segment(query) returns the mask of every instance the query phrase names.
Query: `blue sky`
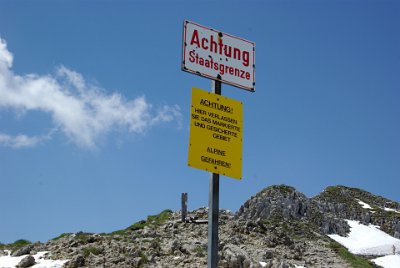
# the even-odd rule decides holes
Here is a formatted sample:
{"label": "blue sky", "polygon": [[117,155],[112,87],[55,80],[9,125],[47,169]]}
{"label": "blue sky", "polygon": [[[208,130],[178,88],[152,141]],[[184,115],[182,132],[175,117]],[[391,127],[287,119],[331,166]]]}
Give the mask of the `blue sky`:
{"label": "blue sky", "polygon": [[64,232],[109,232],[127,227],[134,222],[167,208],[175,210],[180,209],[180,193],[189,192],[189,210],[208,205],[209,173],[187,167],[191,90],[193,86],[208,90],[212,81],[180,70],[183,19],[187,19],[256,42],[256,92],[252,93],[226,85],[222,86],[222,95],[244,102],[243,180],[239,181],[226,177],[221,178],[220,207],[236,211],[244,201],[265,187],[275,184],[290,184],[310,197],[317,194],[327,186],[340,184],[359,188],[399,201],[400,178],[400,75],[400,3],[395,1],[220,1],[216,2],[158,1],[0,1],[0,200],[2,208],[0,218],[0,242],[7,243],[21,238],[45,241]]}

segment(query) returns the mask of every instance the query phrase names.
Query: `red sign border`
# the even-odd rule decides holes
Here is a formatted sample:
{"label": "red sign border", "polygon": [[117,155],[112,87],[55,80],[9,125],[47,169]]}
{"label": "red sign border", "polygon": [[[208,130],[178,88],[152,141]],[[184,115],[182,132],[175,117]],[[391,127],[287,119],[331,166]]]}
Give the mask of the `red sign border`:
{"label": "red sign border", "polygon": [[197,23],[186,20],[184,20],[183,34],[182,55],[182,63],[181,67],[182,71],[185,71],[191,73],[214,80],[223,82],[223,83],[227,84],[247,90],[251,92],[255,92],[255,43],[239,37],[234,36],[230,34],[224,33],[223,34],[242,41],[252,44],[253,48],[253,87],[248,87],[235,83],[222,79],[217,79],[219,78],[215,77],[196,71],[190,69],[185,66],[186,58],[185,59],[186,44],[185,39],[186,41],[186,25],[189,23],[193,24],[197,26],[217,33],[221,32],[216,30],[215,29],[204,26]]}

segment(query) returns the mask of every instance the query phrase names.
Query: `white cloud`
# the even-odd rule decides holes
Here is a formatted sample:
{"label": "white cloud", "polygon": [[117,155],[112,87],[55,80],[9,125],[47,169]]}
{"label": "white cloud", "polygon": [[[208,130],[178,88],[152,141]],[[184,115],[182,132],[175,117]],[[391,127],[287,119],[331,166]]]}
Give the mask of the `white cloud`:
{"label": "white cloud", "polygon": [[23,135],[11,136],[6,134],[0,133],[0,143],[4,146],[15,148],[28,147],[35,146],[38,142],[38,141],[37,137],[29,137],[25,135]]}
{"label": "white cloud", "polygon": [[7,50],[7,46],[5,41],[0,38],[0,67],[2,67],[3,63],[6,67],[10,68],[12,67],[13,55]]}
{"label": "white cloud", "polygon": [[[107,94],[105,90],[87,83],[81,74],[62,66],[58,68],[55,75],[41,75],[31,74],[22,76],[14,74],[11,69],[13,61],[13,55],[9,52],[5,41],[0,38],[0,107],[9,108],[18,114],[33,111],[40,111],[50,114],[55,128],[65,134],[69,139],[80,147],[89,148],[95,148],[99,137],[115,130],[122,130],[131,133],[143,133],[151,127],[161,123],[177,120],[179,125],[182,117],[179,106],[163,106],[155,112],[153,106],[146,101],[144,95],[128,101],[118,93]],[[29,137],[22,134],[15,136],[0,133],[0,145],[10,146],[16,148],[36,145],[43,141],[43,137]]]}
{"label": "white cloud", "polygon": [[15,136],[11,136],[3,133],[0,133],[0,144],[4,146],[9,147],[16,148],[31,147],[35,146],[44,141],[50,138],[50,136],[49,135],[43,136],[35,136],[31,137],[21,134]]}

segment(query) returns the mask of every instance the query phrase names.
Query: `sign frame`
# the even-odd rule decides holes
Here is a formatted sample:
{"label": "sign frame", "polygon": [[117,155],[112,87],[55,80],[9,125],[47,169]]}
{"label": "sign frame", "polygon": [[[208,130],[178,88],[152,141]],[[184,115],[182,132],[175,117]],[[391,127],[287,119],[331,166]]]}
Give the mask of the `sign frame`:
{"label": "sign frame", "polygon": [[[182,53],[182,59],[181,70],[191,73],[240,88],[244,89],[251,92],[255,92],[255,43],[239,37],[228,34],[184,19]],[[187,34],[191,27],[194,29],[191,37]],[[209,39],[202,36],[208,35]],[[190,42],[187,38],[191,39]]]}

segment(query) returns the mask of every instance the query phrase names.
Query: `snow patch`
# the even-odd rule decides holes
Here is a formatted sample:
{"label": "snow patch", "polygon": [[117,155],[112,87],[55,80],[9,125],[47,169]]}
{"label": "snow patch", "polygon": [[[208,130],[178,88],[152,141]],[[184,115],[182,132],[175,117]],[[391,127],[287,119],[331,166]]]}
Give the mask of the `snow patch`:
{"label": "snow patch", "polygon": [[389,256],[380,257],[372,260],[374,263],[385,268],[396,268],[400,267],[400,255],[387,255]]}
{"label": "snow patch", "polygon": [[373,209],[370,205],[358,199],[357,198],[358,203],[363,207],[361,208],[368,209]]}
{"label": "snow patch", "polygon": [[[48,260],[44,259],[44,256],[49,252],[43,251],[45,252],[38,252],[37,254],[33,255],[32,255],[35,259],[36,264],[30,267],[33,268],[60,268],[64,265],[63,264],[67,262],[67,260]],[[0,259],[0,267],[3,268],[14,268],[18,265],[20,261],[28,255],[25,255],[17,257],[12,257],[11,255],[11,251],[7,250],[4,251],[9,255],[5,256],[1,256]]]}
{"label": "snow patch", "polygon": [[350,232],[346,238],[338,235],[328,235],[328,236],[344,246],[353,254],[366,255],[375,255],[379,256],[386,255],[386,256],[373,259],[372,261],[385,268],[396,268],[400,267],[400,256],[395,254],[400,254],[400,240],[395,238],[380,230],[378,226],[360,224],[358,221],[346,220],[350,227]]}
{"label": "snow patch", "polygon": [[400,213],[400,211],[390,208],[383,207],[385,208],[382,208],[386,211]]}
{"label": "snow patch", "polygon": [[393,254],[393,246],[395,246],[396,251],[400,251],[400,240],[395,238],[380,230],[376,226],[372,225],[367,226],[359,223],[358,221],[346,220],[350,227],[350,232],[347,237],[343,237],[335,234],[328,236],[341,244],[347,248],[351,253],[363,255],[386,255]]}

